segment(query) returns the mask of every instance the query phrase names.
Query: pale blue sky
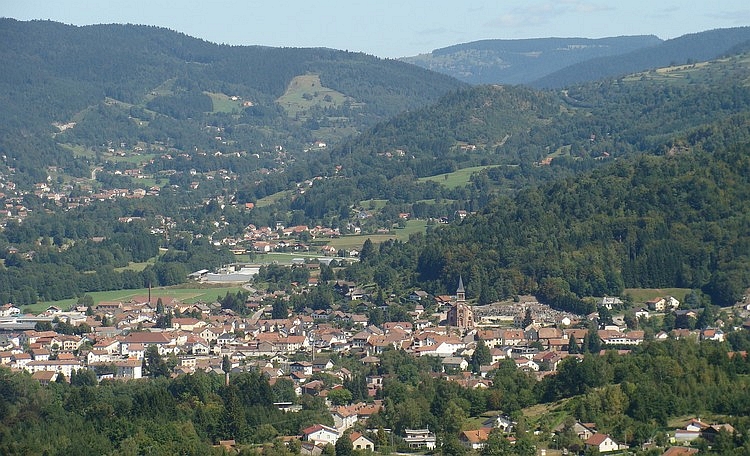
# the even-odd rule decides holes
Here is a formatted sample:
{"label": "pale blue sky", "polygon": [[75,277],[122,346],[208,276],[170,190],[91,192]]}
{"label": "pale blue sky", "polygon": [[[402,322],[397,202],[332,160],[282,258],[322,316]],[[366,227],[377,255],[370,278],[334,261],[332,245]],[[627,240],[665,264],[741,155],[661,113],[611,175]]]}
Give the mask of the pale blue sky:
{"label": "pale blue sky", "polygon": [[552,37],[576,37],[597,38],[610,36],[652,34],[665,39],[705,30],[750,25],[750,3],[746,0],[496,0],[492,1],[474,0],[321,0],[315,1],[275,0],[0,0],[0,16],[22,20],[49,19],[69,24],[128,23],[162,26],[216,43],[286,47],[326,47],[363,52],[382,57],[398,57],[415,55],[450,45],[483,39],[506,39]]}

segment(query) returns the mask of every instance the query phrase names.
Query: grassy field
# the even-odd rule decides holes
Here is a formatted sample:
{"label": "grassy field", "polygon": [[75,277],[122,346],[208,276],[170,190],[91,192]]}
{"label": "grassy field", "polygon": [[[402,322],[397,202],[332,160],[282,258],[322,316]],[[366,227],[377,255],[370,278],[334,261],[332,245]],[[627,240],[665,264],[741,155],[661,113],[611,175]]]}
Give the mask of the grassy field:
{"label": "grassy field", "polygon": [[[163,288],[165,287],[153,288],[151,291],[151,295],[154,300],[159,297],[165,297],[176,298],[184,302],[191,303],[199,301],[213,301],[219,296],[223,296],[228,292],[236,292],[242,288],[235,286],[206,286],[195,288],[196,284],[189,284],[190,288],[186,285],[182,286]],[[137,296],[148,296],[148,291],[147,287],[142,289],[120,290],[112,291],[87,293],[93,298],[95,304],[104,301],[125,301]],[[76,304],[77,298],[58,301],[42,302],[32,305],[23,307],[22,311],[29,313],[39,313],[43,311],[48,307],[54,305],[66,309]]]}
{"label": "grassy field", "polygon": [[386,205],[388,201],[383,199],[372,199],[360,201],[360,206],[367,210],[378,210],[383,209]]}
{"label": "grassy field", "polygon": [[308,74],[295,77],[289,85],[285,93],[277,101],[286,111],[290,118],[302,114],[313,106],[318,106],[323,108],[340,106],[348,99],[345,95],[332,89],[322,86],[319,76],[314,74]]}
{"label": "grassy field", "polygon": [[155,264],[157,258],[153,258],[145,262],[141,262],[137,263],[132,262],[127,266],[119,268],[115,268],[115,272],[121,272],[125,270],[131,270],[136,272],[140,272],[144,270],[147,266]]}
{"label": "grassy field", "polygon": [[234,100],[229,96],[222,93],[215,93],[205,92],[212,99],[213,107],[213,112],[215,113],[219,112],[224,113],[238,113],[242,108],[242,100]]}
{"label": "grassy field", "polygon": [[426,221],[422,220],[409,220],[404,229],[396,229],[392,234],[378,234],[348,235],[330,240],[328,244],[338,249],[359,249],[368,238],[376,245],[390,239],[395,239],[403,241],[407,241],[411,234],[426,231]]}
{"label": "grassy field", "polygon": [[654,298],[660,297],[671,296],[682,302],[685,298],[685,296],[691,292],[691,289],[681,288],[641,289],[643,288],[630,288],[624,290],[624,293],[630,295],[633,299],[633,303],[642,303]]}
{"label": "grassy field", "polygon": [[291,198],[293,194],[291,191],[285,190],[265,197],[258,200],[255,204],[256,207],[262,207],[269,206],[273,204],[286,198]]}
{"label": "grassy field", "polygon": [[496,167],[498,165],[492,165],[490,166],[481,166],[464,168],[451,173],[440,174],[438,175],[421,178],[417,180],[421,182],[432,181],[439,183],[443,186],[450,189],[465,186],[469,181],[471,175],[485,169]]}

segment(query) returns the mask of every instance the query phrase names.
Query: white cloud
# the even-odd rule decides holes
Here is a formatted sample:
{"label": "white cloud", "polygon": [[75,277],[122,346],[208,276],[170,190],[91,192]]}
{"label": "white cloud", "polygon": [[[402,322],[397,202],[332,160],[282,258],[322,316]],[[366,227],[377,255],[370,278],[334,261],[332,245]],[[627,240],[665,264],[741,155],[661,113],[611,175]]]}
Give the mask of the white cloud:
{"label": "white cloud", "polygon": [[526,5],[514,8],[505,13],[499,15],[484,24],[492,28],[510,28],[533,27],[551,23],[558,20],[563,16],[574,14],[579,17],[578,22],[581,15],[594,14],[612,10],[612,7],[589,1],[573,0],[562,0],[558,1],[546,1],[542,3]]}

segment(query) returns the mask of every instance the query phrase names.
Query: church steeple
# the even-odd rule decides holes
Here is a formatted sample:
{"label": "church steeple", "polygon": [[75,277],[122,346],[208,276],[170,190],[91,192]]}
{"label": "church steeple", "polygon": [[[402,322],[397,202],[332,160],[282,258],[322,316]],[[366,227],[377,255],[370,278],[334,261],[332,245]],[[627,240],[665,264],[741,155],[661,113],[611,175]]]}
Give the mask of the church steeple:
{"label": "church steeple", "polygon": [[465,301],[465,291],[462,279],[462,276],[459,276],[459,281],[458,286],[456,292],[456,298],[457,302],[461,302]]}

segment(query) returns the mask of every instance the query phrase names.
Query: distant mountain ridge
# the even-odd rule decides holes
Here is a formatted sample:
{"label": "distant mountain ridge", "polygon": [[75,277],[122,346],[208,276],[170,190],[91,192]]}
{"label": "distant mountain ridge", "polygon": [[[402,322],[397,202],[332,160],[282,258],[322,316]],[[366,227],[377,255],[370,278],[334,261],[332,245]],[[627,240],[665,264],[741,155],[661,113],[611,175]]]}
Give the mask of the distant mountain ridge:
{"label": "distant mountain ridge", "polygon": [[556,88],[639,72],[676,63],[711,60],[747,47],[750,42],[750,26],[700,32],[664,41],[655,36],[630,36],[596,39],[568,38],[551,38],[520,40],[485,40],[461,44],[435,50],[431,53],[402,59],[407,62],[450,75],[462,81],[472,84],[522,84],[540,88]]}
{"label": "distant mountain ridge", "polygon": [[712,60],[746,48],[750,43],[750,27],[738,27],[740,28],[719,29],[686,35],[665,41],[657,46],[639,49],[619,56],[601,57],[567,67],[530,83],[531,86],[539,88],[555,88],[612,77],[617,77],[661,67],[692,62]]}
{"label": "distant mountain ridge", "polygon": [[594,58],[621,54],[648,47],[656,46],[662,42],[657,36],[629,36],[597,39],[575,38],[546,38],[511,40],[485,40],[455,45],[435,50],[430,53],[402,59],[407,62],[415,64],[431,70],[447,74],[470,84],[525,84],[571,65]]}

